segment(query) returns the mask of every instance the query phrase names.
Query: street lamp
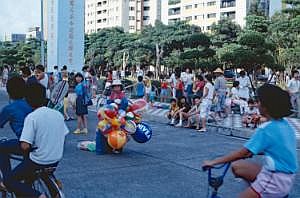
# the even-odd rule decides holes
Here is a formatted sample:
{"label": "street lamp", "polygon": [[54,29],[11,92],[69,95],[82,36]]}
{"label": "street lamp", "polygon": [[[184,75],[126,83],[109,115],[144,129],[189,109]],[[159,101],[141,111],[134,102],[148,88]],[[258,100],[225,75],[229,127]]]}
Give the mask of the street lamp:
{"label": "street lamp", "polygon": [[44,8],[43,4],[43,0],[41,0],[41,34],[40,38],[41,46],[41,65],[45,66],[45,61],[44,46],[44,17],[43,14],[44,16],[43,8],[44,10],[43,6]]}

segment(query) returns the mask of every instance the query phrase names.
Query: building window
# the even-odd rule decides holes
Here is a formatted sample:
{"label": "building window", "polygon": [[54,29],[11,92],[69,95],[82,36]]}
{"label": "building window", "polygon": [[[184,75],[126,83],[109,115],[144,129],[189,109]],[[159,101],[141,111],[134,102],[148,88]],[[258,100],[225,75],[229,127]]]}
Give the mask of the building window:
{"label": "building window", "polygon": [[135,20],[135,16],[129,16],[129,20]]}
{"label": "building window", "polygon": [[185,8],[186,10],[191,9],[192,9],[192,5],[186,5]]}
{"label": "building window", "polygon": [[194,8],[197,8],[198,6],[198,4],[196,4],[195,3]]}
{"label": "building window", "polygon": [[211,30],[211,26],[207,26],[207,30],[210,31]]}
{"label": "building window", "polygon": [[143,20],[149,20],[151,18],[148,16],[143,16]]}
{"label": "building window", "polygon": [[131,30],[134,30],[135,28],[135,26],[129,26],[130,31]]}
{"label": "building window", "polygon": [[98,22],[96,23],[102,23],[102,20],[100,19],[96,21]]}
{"label": "building window", "polygon": [[149,11],[150,9],[150,7],[149,6],[145,6],[144,9],[144,11]]}
{"label": "building window", "polygon": [[187,21],[191,21],[192,20],[192,16],[188,16],[190,17],[186,17],[185,20]]}
{"label": "building window", "polygon": [[234,15],[236,15],[235,11],[231,11],[233,12],[222,12],[221,15],[221,19],[223,19],[227,18],[233,20],[234,20],[236,16]]}
{"label": "building window", "polygon": [[168,14],[169,16],[174,15],[178,15],[182,12],[180,12],[180,7],[176,7],[178,8],[171,8],[168,10]]}
{"label": "building window", "polygon": [[134,11],[136,9],[134,7],[130,7],[129,9],[130,11]]}
{"label": "building window", "polygon": [[102,14],[102,11],[97,11],[97,14]]}
{"label": "building window", "polygon": [[211,14],[207,14],[207,18],[216,18],[216,13],[209,13]]}
{"label": "building window", "polygon": [[215,6],[216,5],[216,1],[210,1],[212,2],[207,2],[207,6]]}
{"label": "building window", "polygon": [[236,6],[236,1],[234,0],[222,0],[221,3],[221,8],[234,7]]}

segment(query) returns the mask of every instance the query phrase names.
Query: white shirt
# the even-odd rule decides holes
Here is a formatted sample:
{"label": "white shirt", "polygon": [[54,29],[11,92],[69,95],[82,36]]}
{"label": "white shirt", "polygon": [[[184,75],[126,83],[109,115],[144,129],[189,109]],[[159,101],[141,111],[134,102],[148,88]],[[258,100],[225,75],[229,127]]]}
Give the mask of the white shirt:
{"label": "white shirt", "polygon": [[214,95],[214,86],[209,82],[208,81],[205,85],[204,89],[208,89],[208,93],[206,97],[203,99],[207,99],[212,100]]}
{"label": "white shirt", "polygon": [[60,161],[63,155],[65,136],[69,133],[69,129],[67,127],[64,122],[64,118],[61,113],[55,110],[45,107],[41,107],[26,116],[23,129],[20,139],[20,141],[26,142],[32,145],[32,147],[37,149],[31,152],[29,158],[34,162],[38,164],[45,165],[52,164]]}
{"label": "white shirt", "polygon": [[232,87],[231,92],[231,98],[234,99],[239,99],[238,93],[239,93],[238,89],[236,87]]}
{"label": "white shirt", "polygon": [[253,107],[251,110],[250,107],[247,107],[245,111],[246,114],[251,115],[255,114],[259,114],[259,111],[257,107]]}
{"label": "white shirt", "polygon": [[43,85],[47,90],[48,88],[48,76],[45,72],[44,76],[45,77],[38,82]]}
{"label": "white shirt", "polygon": [[249,77],[245,76],[246,77],[240,77],[236,80],[239,81],[239,97],[244,98],[248,100],[250,96],[249,91],[250,83],[251,85]]}
{"label": "white shirt", "polygon": [[294,94],[299,92],[300,90],[300,81],[295,79],[296,78],[292,78],[288,83],[288,89],[290,93]]}
{"label": "white shirt", "polygon": [[170,82],[173,87],[175,87],[177,82],[176,78],[175,73],[172,73],[171,77],[170,78]]}

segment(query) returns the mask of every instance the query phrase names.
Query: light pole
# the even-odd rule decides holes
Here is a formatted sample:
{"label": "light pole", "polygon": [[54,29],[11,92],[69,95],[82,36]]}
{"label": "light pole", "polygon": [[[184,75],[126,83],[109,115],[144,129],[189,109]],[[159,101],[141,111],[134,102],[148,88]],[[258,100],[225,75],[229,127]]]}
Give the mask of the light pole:
{"label": "light pole", "polygon": [[45,61],[44,46],[44,14],[43,10],[44,8],[43,4],[43,0],[41,0],[41,34],[40,38],[41,46],[41,65],[45,66]]}

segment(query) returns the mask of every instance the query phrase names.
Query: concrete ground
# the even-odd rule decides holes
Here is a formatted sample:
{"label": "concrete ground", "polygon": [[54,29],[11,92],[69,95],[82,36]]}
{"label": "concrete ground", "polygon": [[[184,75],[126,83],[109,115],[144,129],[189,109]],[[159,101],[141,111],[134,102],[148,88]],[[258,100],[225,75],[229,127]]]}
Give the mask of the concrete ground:
{"label": "concrete ground", "polygon": [[[143,119],[153,127],[153,138],[147,143],[143,144],[139,144],[132,140],[126,145],[123,153],[119,155],[106,155],[98,156],[94,153],[83,151],[77,149],[77,142],[84,140],[93,140],[95,136],[95,128],[97,124],[97,119],[95,113],[90,112],[89,117],[89,135],[77,135],[69,134],[66,139],[65,152],[56,174],[63,184],[63,190],[67,198],[93,198],[99,197],[112,198],[119,197],[126,198],[155,197],[202,198],[206,197],[207,189],[207,174],[201,171],[200,167],[203,160],[212,158],[229,152],[242,146],[246,140],[222,135],[211,130],[204,134],[198,133],[190,129],[175,128],[167,125],[159,119],[147,117]],[[225,178],[225,182],[220,191],[221,197],[228,198],[236,197],[239,191],[243,189],[243,183],[233,178],[230,172]],[[300,197],[300,177],[298,172],[294,187],[290,197]],[[7,125],[5,128],[0,130],[0,137],[14,137],[11,131]],[[0,96],[0,108],[7,103],[7,99],[2,93]],[[75,120],[67,123],[71,131],[74,130],[76,125]],[[300,153],[298,150],[298,158]]]}

